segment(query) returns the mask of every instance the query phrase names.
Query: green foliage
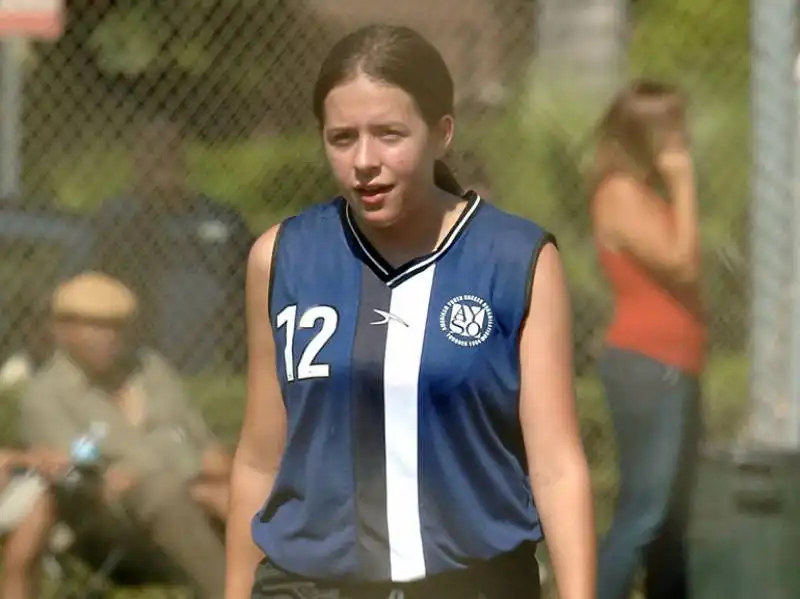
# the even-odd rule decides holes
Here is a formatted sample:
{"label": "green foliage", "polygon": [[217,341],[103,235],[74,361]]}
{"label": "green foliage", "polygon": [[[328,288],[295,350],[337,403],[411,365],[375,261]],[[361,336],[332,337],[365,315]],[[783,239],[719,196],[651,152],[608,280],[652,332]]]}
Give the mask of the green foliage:
{"label": "green foliage", "polygon": [[140,74],[148,69],[163,65],[163,62],[174,58],[161,50],[171,37],[168,25],[148,2],[127,9],[117,9],[108,14],[98,27],[94,29],[89,39],[89,47],[93,50],[101,68],[108,73],[132,76]]}
{"label": "green foliage", "polygon": [[[576,326],[576,341],[580,370],[590,363],[610,307],[606,287],[598,271],[590,224],[589,200],[584,180],[584,171],[593,146],[593,126],[599,109],[596,103],[557,93],[549,96],[540,89],[536,98],[520,98],[517,105],[496,121],[471,130],[464,143],[479,148],[496,182],[493,201],[512,211],[536,220],[555,233],[559,241],[572,289]],[[713,348],[721,350],[739,350],[744,348],[747,317],[746,223],[749,200],[749,107],[745,90],[738,93],[716,94],[701,90],[693,94],[691,127],[698,180],[704,257],[705,281]]]}
{"label": "green foliage", "polygon": [[[590,364],[610,305],[605,286],[598,272],[590,227],[588,199],[583,179],[583,168],[592,143],[591,133],[596,107],[557,97],[541,97],[534,104],[513,106],[504,114],[465,127],[457,146],[475,148],[491,173],[495,189],[491,201],[540,223],[557,234],[572,288],[576,324],[576,340],[580,369]],[[747,306],[744,222],[747,214],[748,188],[747,103],[739,96],[725,97],[707,96],[708,101],[698,102],[693,115],[693,130],[700,191],[708,301],[711,309],[712,341],[723,350],[743,348]],[[278,136],[268,142],[246,141],[209,144],[194,142],[190,149],[190,186],[237,206],[258,232],[294,212],[335,193],[316,133]],[[123,147],[111,137],[96,136],[78,152],[64,158],[51,172],[58,198],[76,208],[89,208],[124,189],[131,170]]]}
{"label": "green foliage", "polygon": [[[189,146],[189,187],[235,205],[248,219],[255,230],[262,230],[282,218],[335,192],[315,134],[278,137],[269,144],[261,142],[216,143],[212,144],[194,143]],[[110,136],[96,135],[77,152],[63,159],[50,173],[56,195],[63,204],[80,211],[91,210],[104,200],[125,190],[131,178],[130,157],[122,143]]]}
{"label": "green foliage", "polygon": [[735,89],[746,83],[749,69],[749,0],[731,0],[724,2],[713,0],[681,0],[657,1],[641,0],[633,7],[634,27],[630,41],[631,60],[634,71],[675,80],[679,82],[721,91]]}

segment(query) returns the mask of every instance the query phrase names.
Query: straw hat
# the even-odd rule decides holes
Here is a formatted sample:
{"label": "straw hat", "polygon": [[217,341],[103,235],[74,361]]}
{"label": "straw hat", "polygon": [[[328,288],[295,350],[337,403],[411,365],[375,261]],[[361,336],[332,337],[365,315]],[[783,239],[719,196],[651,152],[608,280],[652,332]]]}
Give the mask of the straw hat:
{"label": "straw hat", "polygon": [[85,272],[61,284],[53,294],[52,303],[52,312],[55,317],[74,317],[98,320],[123,321],[131,318],[137,313],[138,305],[136,296],[129,288],[119,281],[101,273],[93,272]]}

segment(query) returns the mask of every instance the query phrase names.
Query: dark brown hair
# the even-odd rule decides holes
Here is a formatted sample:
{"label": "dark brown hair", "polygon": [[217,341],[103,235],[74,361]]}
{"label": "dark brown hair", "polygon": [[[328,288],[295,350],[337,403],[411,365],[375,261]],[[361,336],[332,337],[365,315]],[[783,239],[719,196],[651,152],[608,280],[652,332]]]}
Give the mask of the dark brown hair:
{"label": "dark brown hair", "polygon": [[638,79],[630,83],[618,93],[598,123],[597,132],[597,146],[589,178],[589,188],[593,191],[608,177],[615,173],[626,173],[648,184],[661,179],[656,166],[656,161],[668,135],[678,133],[685,136],[686,97],[676,86],[652,80]]}
{"label": "dark brown hair", "polygon": [[[314,87],[312,103],[313,113],[320,127],[324,124],[324,102],[331,90],[359,74],[363,74],[371,79],[401,88],[412,97],[423,118],[430,127],[436,125],[443,116],[454,114],[454,83],[450,72],[443,58],[437,49],[419,33],[408,27],[376,24],[360,28],[340,39],[332,48],[322,64]],[[451,170],[443,161],[437,160],[434,166],[434,180],[437,186],[456,195],[463,195],[463,190]]]}
{"label": "dark brown hair", "polygon": [[482,185],[491,188],[492,186],[492,181],[485,163],[475,151],[468,149],[454,153],[453,160],[455,167],[455,173],[461,180],[469,183]]}

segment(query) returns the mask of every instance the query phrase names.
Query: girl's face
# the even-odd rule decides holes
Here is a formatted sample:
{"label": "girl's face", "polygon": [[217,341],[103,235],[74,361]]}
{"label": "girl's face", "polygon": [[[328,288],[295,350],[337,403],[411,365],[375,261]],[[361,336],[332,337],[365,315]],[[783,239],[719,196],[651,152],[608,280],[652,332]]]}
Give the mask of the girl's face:
{"label": "girl's face", "polygon": [[651,152],[656,156],[665,151],[677,151],[689,149],[689,137],[683,109],[673,101],[666,102],[661,112],[651,115],[647,127]]}
{"label": "girl's face", "polygon": [[361,221],[376,227],[387,227],[396,223],[415,207],[414,203],[426,200],[433,187],[434,161],[444,155],[452,137],[453,119],[447,115],[433,128],[429,127],[421,115],[413,98],[401,88],[373,80],[362,74],[334,88],[327,96],[324,107],[325,122],[322,131],[324,147],[335,178],[349,204]]}

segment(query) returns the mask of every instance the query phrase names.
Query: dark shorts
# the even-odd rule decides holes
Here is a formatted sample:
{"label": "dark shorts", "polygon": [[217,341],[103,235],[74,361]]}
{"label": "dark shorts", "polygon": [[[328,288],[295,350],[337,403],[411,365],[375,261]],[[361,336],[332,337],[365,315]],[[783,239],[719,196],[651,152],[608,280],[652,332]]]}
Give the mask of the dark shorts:
{"label": "dark shorts", "polygon": [[538,567],[535,555],[535,545],[529,544],[496,558],[478,563],[466,569],[435,575],[425,579],[408,583],[323,581],[300,576],[282,569],[268,559],[262,560],[257,569],[251,599],[539,599],[541,592]]}

